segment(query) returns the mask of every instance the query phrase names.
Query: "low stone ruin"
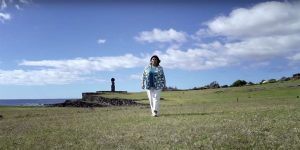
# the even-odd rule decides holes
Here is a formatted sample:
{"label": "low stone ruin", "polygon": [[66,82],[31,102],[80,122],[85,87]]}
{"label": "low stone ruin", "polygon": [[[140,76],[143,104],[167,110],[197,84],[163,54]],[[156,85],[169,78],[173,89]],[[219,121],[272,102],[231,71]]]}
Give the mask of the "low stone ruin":
{"label": "low stone ruin", "polygon": [[82,99],[66,100],[66,101],[62,103],[51,104],[47,104],[44,106],[53,107],[99,107],[118,106],[130,106],[145,105],[143,104],[138,103],[134,100],[128,99],[108,98],[107,98],[97,95],[98,96],[89,97],[89,99]]}
{"label": "low stone ruin", "polygon": [[114,84],[115,79],[113,77],[111,80],[112,84],[111,87],[111,91],[106,91],[88,92],[82,93],[82,99],[78,99],[66,100],[66,101],[62,103],[50,104],[46,104],[43,106],[54,107],[98,107],[117,106],[121,106],[140,105],[145,105],[143,104],[137,103],[136,100],[129,99],[109,98],[103,97],[102,95],[106,93],[116,93],[125,94],[128,92],[126,91],[116,91],[115,88],[115,82]]}

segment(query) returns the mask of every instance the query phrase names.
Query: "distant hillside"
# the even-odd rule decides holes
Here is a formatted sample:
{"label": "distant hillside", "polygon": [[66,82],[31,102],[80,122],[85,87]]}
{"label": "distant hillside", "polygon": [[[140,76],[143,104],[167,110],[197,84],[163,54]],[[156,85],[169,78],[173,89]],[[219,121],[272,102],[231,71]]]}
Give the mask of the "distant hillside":
{"label": "distant hillside", "polygon": [[[220,88],[237,87],[249,85],[248,86],[259,84],[273,83],[286,81],[295,80],[299,80],[300,78],[300,73],[296,73],[289,77],[284,77],[286,76],[279,78],[281,79],[266,79],[268,80],[263,79],[258,83],[254,83],[250,81],[247,81],[239,79],[235,81],[230,85],[218,85],[220,84],[216,81],[214,81],[207,85],[200,87],[195,87],[188,90],[198,90],[213,89]],[[169,87],[166,89],[164,90],[171,91],[175,91],[182,90],[175,87]]]}
{"label": "distant hillside", "polygon": [[[249,86],[235,87],[222,88],[202,90],[195,90],[173,91],[166,91],[162,92],[162,99],[163,97],[162,103],[171,105],[176,104],[191,103],[214,102],[236,102],[239,98],[239,102],[251,100],[259,100],[272,99],[276,100],[281,99],[290,99],[299,98],[300,94],[300,80],[291,80],[287,81],[282,81],[273,83],[263,84],[258,84]],[[141,102],[148,103],[148,100],[145,92],[138,92],[136,93],[119,94],[109,93],[105,94],[102,96],[113,98],[136,99]]]}

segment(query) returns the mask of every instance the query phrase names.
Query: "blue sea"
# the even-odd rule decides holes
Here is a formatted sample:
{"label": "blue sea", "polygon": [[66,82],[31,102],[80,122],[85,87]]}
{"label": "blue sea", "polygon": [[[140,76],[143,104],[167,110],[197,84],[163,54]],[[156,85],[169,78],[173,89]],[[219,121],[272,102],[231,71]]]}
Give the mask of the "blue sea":
{"label": "blue sea", "polygon": [[0,99],[0,106],[44,106],[44,104],[48,104],[61,103],[65,101],[67,99]]}

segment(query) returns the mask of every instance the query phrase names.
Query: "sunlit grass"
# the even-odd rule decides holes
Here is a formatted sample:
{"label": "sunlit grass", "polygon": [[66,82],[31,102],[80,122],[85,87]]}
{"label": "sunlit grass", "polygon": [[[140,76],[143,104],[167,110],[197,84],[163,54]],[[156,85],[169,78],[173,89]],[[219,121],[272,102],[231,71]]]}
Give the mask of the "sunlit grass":
{"label": "sunlit grass", "polygon": [[[151,117],[150,108],[143,106],[122,107],[88,108],[58,108],[14,107],[0,107],[0,114],[4,117],[0,121],[0,149],[300,149],[300,98],[296,98],[300,93],[299,80],[287,82],[236,88],[221,89],[197,91],[184,91],[162,92],[163,99],[161,105],[161,114],[158,118]],[[118,94],[109,94],[103,95],[109,97],[118,97],[134,99],[143,99],[139,102],[147,103],[146,93],[140,93]]]}

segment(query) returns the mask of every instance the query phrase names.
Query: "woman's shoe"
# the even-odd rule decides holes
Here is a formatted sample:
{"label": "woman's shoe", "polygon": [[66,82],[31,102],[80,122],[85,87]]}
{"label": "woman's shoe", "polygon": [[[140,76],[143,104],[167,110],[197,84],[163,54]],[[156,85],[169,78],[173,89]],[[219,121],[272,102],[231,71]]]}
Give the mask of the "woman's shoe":
{"label": "woman's shoe", "polygon": [[152,116],[154,117],[158,117],[158,113],[155,109],[154,112]]}

